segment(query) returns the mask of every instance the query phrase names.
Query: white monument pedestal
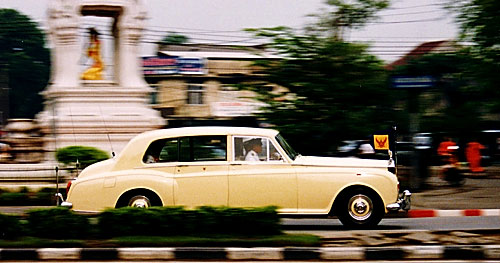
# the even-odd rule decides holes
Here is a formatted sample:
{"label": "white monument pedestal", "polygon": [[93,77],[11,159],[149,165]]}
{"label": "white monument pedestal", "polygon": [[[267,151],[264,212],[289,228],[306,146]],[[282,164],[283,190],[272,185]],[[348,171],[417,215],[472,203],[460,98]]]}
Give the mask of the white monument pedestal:
{"label": "white monument pedestal", "polygon": [[[149,106],[149,94],[152,90],[143,79],[138,52],[139,43],[146,16],[142,1],[116,0],[50,0],[49,5],[49,34],[52,45],[52,65],[51,82],[43,94],[45,98],[45,109],[37,117],[45,142],[46,160],[53,160],[55,149],[73,145],[80,145],[96,147],[105,151],[119,153],[130,139],[141,132],[162,127],[164,122],[159,113]],[[114,80],[81,80],[81,68],[77,65],[83,51],[79,33],[81,16],[112,17],[113,21],[112,29],[114,40]]]}

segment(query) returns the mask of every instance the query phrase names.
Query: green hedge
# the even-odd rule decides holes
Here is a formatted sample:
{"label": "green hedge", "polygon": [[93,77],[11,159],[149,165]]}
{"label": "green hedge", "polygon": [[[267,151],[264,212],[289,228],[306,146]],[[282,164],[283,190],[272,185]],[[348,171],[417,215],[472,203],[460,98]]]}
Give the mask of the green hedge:
{"label": "green hedge", "polygon": [[27,219],[27,228],[31,236],[44,238],[61,239],[86,239],[89,235],[90,225],[87,217],[83,215],[74,213],[74,212],[66,208],[60,207],[48,209],[38,209],[29,211]]}
{"label": "green hedge", "polygon": [[100,161],[105,160],[110,158],[109,154],[106,152],[94,147],[82,146],[69,146],[62,148],[58,149],[56,153],[56,157],[57,161],[69,167],[75,167],[77,160],[80,165],[81,170],[82,169],[92,164]]}
{"label": "green hedge", "polygon": [[128,207],[116,209],[109,209],[97,215],[97,221],[95,226],[91,224],[88,217],[74,212],[65,208],[57,207],[48,209],[38,209],[29,211],[25,219],[21,220],[15,217],[0,214],[1,235],[0,239],[11,239],[23,236],[56,239],[72,239],[105,238],[128,236],[194,236],[207,235],[250,236],[268,236],[281,234],[281,224],[275,207],[267,207],[250,209],[222,207],[203,207],[193,210],[188,210],[181,207],[162,207],[146,209]]}
{"label": "green hedge", "polygon": [[280,219],[276,211],[276,207],[268,207],[248,209],[240,208],[218,207],[201,207],[195,210],[187,210],[181,207],[167,207],[144,209],[127,207],[123,208],[106,210],[98,216],[98,232],[106,237],[129,236],[161,236],[219,234],[226,235],[242,235],[246,236],[259,235],[272,235],[281,233]]}
{"label": "green hedge", "polygon": [[24,235],[23,228],[20,222],[17,218],[13,216],[0,214],[0,238],[3,239],[13,239],[18,237]]}
{"label": "green hedge", "polygon": [[[55,196],[56,190],[55,188],[44,188],[36,192],[31,192],[26,188],[16,192],[11,192],[0,190],[0,206],[46,206],[55,205],[57,200]],[[65,194],[65,189],[61,188],[59,190],[60,193]]]}

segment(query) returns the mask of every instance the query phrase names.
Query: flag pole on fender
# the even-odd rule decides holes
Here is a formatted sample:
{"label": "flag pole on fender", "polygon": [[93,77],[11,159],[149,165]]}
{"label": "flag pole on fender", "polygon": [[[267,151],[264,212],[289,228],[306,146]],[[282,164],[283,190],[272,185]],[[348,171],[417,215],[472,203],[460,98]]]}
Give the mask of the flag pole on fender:
{"label": "flag pole on fender", "polygon": [[390,129],[378,132],[373,134],[372,144],[375,151],[387,151],[389,158],[389,166],[394,165],[394,171],[397,175],[397,162],[396,139],[396,133],[398,127],[394,126]]}

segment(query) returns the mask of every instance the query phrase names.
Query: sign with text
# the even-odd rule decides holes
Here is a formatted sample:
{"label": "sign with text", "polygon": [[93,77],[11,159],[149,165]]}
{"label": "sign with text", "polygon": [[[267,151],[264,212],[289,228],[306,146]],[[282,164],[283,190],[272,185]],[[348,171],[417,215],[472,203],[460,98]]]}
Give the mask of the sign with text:
{"label": "sign with text", "polygon": [[264,104],[257,102],[232,101],[231,101],[225,102],[216,102],[211,105],[213,115],[220,117],[230,117],[247,116],[251,116],[256,113],[260,112],[260,108],[264,106]]}
{"label": "sign with text", "polygon": [[391,78],[392,87],[394,88],[401,89],[413,89],[430,88],[434,86],[436,81],[434,77],[430,76],[396,76]]}
{"label": "sign with text", "polygon": [[144,75],[161,75],[184,74],[206,74],[205,59],[196,57],[189,57],[167,56],[156,56],[154,57],[143,57],[142,63],[143,67],[143,71]]}

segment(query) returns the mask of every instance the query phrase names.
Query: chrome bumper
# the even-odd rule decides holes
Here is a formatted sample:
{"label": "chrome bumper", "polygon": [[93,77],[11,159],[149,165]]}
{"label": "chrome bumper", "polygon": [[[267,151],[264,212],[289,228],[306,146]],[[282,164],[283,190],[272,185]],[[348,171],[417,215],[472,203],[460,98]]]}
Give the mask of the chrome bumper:
{"label": "chrome bumper", "polygon": [[392,211],[397,211],[402,209],[403,210],[407,211],[411,209],[411,192],[407,190],[406,190],[402,193],[400,194],[396,203],[393,203],[389,204],[386,206],[387,210]]}
{"label": "chrome bumper", "polygon": [[70,208],[71,209],[73,205],[72,204],[72,203],[65,201],[61,193],[57,193],[56,196],[60,202],[58,202],[59,206],[64,207]]}

